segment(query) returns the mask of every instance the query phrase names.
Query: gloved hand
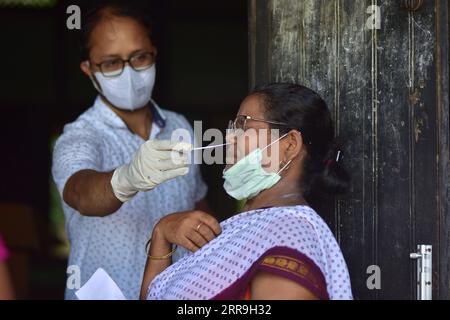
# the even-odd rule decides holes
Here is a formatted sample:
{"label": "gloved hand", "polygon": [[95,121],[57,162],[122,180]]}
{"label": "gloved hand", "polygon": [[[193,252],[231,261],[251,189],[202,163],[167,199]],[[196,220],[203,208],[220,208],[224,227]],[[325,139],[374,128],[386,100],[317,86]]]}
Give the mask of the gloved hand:
{"label": "gloved hand", "polygon": [[122,203],[130,200],[140,191],[148,191],[154,188],[158,185],[166,181],[185,175],[189,172],[188,154],[192,149],[192,144],[185,143],[166,141],[151,140],[144,143],[139,149],[130,163],[115,170],[111,182],[112,188],[115,195]]}

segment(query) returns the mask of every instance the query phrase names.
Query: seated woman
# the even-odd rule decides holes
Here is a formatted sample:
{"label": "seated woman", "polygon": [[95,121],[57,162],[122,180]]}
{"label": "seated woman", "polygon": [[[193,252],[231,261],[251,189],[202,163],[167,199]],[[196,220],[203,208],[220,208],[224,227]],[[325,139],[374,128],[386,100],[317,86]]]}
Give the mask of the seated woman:
{"label": "seated woman", "polygon": [[[244,212],[225,221],[218,227],[214,219],[208,219],[203,216],[191,217],[191,229],[183,239],[189,239],[188,249],[196,252],[171,265],[172,244],[177,244],[165,220],[177,218],[173,216],[164,217],[154,229],[141,292],[141,299],[214,299],[226,300],[249,299],[261,300],[270,299],[352,299],[348,270],[340,249],[332,233],[324,221],[306,202],[309,195],[326,191],[337,194],[343,192],[348,186],[348,176],[341,166],[341,152],[336,146],[331,116],[326,104],[318,94],[303,86],[291,84],[273,84],[252,92],[243,102],[238,114],[227,135],[227,141],[234,143],[233,165],[224,171],[224,187],[228,194],[238,200],[247,199]],[[269,160],[277,156],[279,160],[269,166]],[[227,148],[227,158],[233,148]]]}

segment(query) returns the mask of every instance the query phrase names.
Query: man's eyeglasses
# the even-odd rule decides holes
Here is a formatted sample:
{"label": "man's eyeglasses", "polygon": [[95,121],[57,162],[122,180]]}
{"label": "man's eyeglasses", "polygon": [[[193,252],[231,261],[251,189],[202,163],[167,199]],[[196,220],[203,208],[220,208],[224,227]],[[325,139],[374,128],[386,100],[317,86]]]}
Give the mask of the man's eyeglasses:
{"label": "man's eyeglasses", "polygon": [[235,132],[238,130],[246,131],[248,129],[247,126],[248,121],[254,121],[263,122],[275,125],[286,126],[288,125],[285,123],[267,120],[263,119],[259,119],[244,115],[239,115],[234,121],[230,121],[229,124],[227,133],[228,132]]}
{"label": "man's eyeglasses", "polygon": [[128,60],[124,60],[120,58],[116,58],[105,61],[95,65],[99,68],[102,74],[106,77],[112,78],[120,76],[123,72],[126,64],[128,63],[135,71],[143,71],[150,68],[154,63],[154,54],[149,52],[145,52],[143,53],[138,53],[131,56]]}

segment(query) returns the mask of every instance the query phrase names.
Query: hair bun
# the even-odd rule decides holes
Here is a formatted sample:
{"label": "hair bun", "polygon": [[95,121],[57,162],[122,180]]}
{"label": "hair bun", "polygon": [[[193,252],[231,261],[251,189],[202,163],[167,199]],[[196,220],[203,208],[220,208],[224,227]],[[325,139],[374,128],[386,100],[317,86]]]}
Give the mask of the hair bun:
{"label": "hair bun", "polygon": [[343,157],[343,153],[341,144],[339,140],[335,139],[332,143],[326,156],[324,162],[323,170],[318,181],[320,189],[328,193],[333,194],[342,194],[348,191],[350,184],[350,177],[348,173],[344,168],[342,163]]}

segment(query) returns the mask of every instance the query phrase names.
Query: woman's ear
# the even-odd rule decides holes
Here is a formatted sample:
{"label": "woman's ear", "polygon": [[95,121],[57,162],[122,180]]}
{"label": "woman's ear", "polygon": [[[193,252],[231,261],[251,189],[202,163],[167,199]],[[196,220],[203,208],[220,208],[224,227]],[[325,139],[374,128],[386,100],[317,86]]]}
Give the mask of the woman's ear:
{"label": "woman's ear", "polygon": [[289,161],[294,160],[302,154],[303,150],[303,140],[302,136],[300,132],[296,130],[293,130],[288,133],[286,140],[287,145],[285,151],[285,157],[284,161],[288,162]]}

